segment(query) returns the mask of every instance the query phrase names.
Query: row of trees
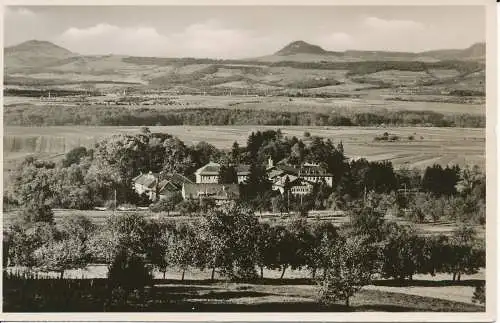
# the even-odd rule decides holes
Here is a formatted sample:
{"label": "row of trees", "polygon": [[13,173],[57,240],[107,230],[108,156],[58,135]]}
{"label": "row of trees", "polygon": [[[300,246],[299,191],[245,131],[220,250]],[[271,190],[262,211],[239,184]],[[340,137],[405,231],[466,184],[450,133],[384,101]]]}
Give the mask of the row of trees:
{"label": "row of trees", "polygon": [[38,109],[34,106],[6,106],[4,113],[5,125],[30,126],[66,126],[70,125],[105,126],[135,126],[139,125],[156,126],[183,125],[248,125],[303,126],[378,126],[382,125],[403,126],[467,127],[481,128],[486,126],[485,116],[469,114],[460,114],[446,115],[431,111],[399,111],[395,110],[385,111],[357,112],[348,111],[342,112],[309,112],[279,111],[247,109],[231,109],[219,108],[165,109],[148,106],[144,106],[139,109],[125,109],[121,106],[83,105],[79,106],[70,106],[54,105]]}
{"label": "row of trees", "polygon": [[241,205],[231,204],[209,210],[201,217],[187,221],[150,220],[136,213],[131,213],[109,218],[105,225],[98,229],[84,216],[67,217],[58,226],[51,222],[25,222],[14,225],[4,236],[7,248],[5,256],[11,265],[25,266],[39,271],[58,271],[62,277],[67,269],[84,268],[90,263],[107,263],[111,274],[128,292],[140,286],[130,280],[132,268],[138,268],[144,277],[148,265],[165,273],[167,268],[174,267],[182,270],[182,277],[188,268],[209,269],[214,280],[216,270],[223,276],[232,279],[255,279],[263,276],[264,268],[281,271],[282,279],[288,268],[310,270],[313,278],[318,279],[323,300],[333,299],[345,301],[364,285],[369,284],[376,275],[401,280],[409,278],[418,273],[433,275],[440,272],[453,274],[453,279],[460,279],[462,274],[472,274],[485,265],[485,248],[477,241],[475,232],[469,226],[462,226],[450,236],[442,235],[431,237],[418,235],[413,229],[384,221],[375,204],[370,201],[361,207],[353,209],[351,223],[339,228],[328,222],[308,222],[303,218],[296,218],[288,223],[276,224],[260,222],[253,212]]}

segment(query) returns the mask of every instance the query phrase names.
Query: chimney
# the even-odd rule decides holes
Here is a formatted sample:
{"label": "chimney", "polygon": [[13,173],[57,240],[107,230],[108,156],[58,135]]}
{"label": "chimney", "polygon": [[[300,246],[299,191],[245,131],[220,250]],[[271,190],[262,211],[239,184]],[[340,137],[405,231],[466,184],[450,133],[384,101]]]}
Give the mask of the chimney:
{"label": "chimney", "polygon": [[268,162],[268,168],[272,168],[274,165],[272,157],[269,157]]}

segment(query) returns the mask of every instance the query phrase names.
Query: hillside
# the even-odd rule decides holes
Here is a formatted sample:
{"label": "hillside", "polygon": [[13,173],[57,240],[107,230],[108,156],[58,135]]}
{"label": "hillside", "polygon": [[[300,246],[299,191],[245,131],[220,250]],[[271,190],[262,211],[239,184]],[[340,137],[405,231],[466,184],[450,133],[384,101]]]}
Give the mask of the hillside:
{"label": "hillside", "polygon": [[[102,92],[121,92],[125,88],[129,91],[147,91],[168,90],[177,93],[208,93],[216,95],[236,94],[326,96],[331,97],[356,97],[368,95],[374,91],[396,89],[390,95],[401,97],[408,94],[439,95],[450,93],[461,93],[460,99],[445,97],[444,102],[465,103],[472,96],[484,96],[484,44],[475,44],[465,50],[451,50],[416,53],[373,51],[356,51],[332,52],[300,40],[292,42],[270,56],[247,60],[228,60],[177,58],[134,57],[114,55],[82,56],[47,41],[29,41],[5,49],[4,81],[8,95],[25,95],[26,90],[36,90],[34,96],[40,96],[39,89],[79,91],[98,90]],[[437,100],[427,96],[426,100]]]}
{"label": "hillside", "polygon": [[276,55],[285,56],[289,55],[300,54],[312,54],[323,55],[334,54],[333,52],[329,52],[325,50],[319,46],[310,44],[306,42],[298,40],[300,41],[295,41],[290,43],[274,54]]}
{"label": "hillside", "polygon": [[4,50],[5,67],[6,71],[14,71],[18,69],[22,70],[28,67],[33,67],[46,66],[52,64],[69,57],[78,55],[64,48],[47,41],[31,40],[15,46],[7,47]]}
{"label": "hillside", "polygon": [[465,49],[448,49],[418,52],[369,51],[365,50],[347,50],[342,52],[328,51],[319,46],[310,44],[303,41],[295,41],[290,43],[272,55],[261,57],[257,59],[261,61],[273,62],[282,60],[293,61],[313,62],[328,61],[340,61],[344,62],[357,61],[409,61],[436,62],[446,60],[478,60],[480,61],[485,59],[485,43],[476,43]]}
{"label": "hillside", "polygon": [[456,49],[442,50],[428,51],[420,53],[420,55],[425,56],[433,57],[437,59],[444,60],[484,60],[486,55],[486,43],[476,43],[463,50]]}

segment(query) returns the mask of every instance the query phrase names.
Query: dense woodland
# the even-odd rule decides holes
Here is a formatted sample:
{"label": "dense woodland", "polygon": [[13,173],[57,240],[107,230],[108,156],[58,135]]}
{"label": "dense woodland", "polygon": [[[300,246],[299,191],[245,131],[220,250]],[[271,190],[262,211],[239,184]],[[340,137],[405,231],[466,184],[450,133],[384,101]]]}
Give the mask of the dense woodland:
{"label": "dense woodland", "polygon": [[42,109],[36,106],[23,106],[4,106],[4,125],[29,126],[60,126],[64,125],[107,126],[135,126],[140,125],[149,126],[188,125],[248,125],[305,126],[377,126],[381,125],[396,126],[470,127],[475,128],[485,127],[486,123],[485,116],[469,114],[459,114],[447,115],[430,111],[384,111],[362,112],[334,112],[330,114],[314,112],[284,112],[265,110],[211,108],[171,109],[149,107],[131,108],[125,108],[121,106],[100,106],[96,105],[80,106],[47,106]]}

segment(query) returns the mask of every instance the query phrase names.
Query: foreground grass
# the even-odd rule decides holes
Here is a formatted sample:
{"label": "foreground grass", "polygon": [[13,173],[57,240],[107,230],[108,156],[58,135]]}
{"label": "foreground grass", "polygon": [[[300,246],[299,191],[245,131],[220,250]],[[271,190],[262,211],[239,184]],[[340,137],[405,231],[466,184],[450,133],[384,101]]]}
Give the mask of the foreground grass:
{"label": "foreground grass", "polygon": [[482,306],[428,297],[376,290],[365,289],[351,299],[351,306],[347,307],[341,303],[326,306],[318,303],[315,285],[310,280],[290,279],[284,280],[268,279],[251,283],[199,280],[155,280],[154,286],[145,288],[144,293],[135,293],[129,297],[126,303],[116,302],[109,302],[110,296],[106,287],[106,279],[66,280],[53,279],[23,280],[4,280],[4,312],[43,312],[128,311],[157,311],[168,312],[172,311],[207,312],[305,312],[326,311],[330,312],[363,311],[414,312],[416,311],[477,312],[486,310]]}

